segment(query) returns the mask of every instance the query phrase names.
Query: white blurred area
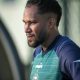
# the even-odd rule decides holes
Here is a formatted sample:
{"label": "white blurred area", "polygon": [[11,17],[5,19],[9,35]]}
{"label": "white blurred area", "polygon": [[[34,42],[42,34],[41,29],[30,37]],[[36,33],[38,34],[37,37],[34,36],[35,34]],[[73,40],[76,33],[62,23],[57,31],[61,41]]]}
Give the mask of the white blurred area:
{"label": "white blurred area", "polygon": [[30,62],[32,58],[32,55],[31,57],[33,49],[30,48],[27,43],[27,39],[24,31],[24,25],[22,21],[23,15],[24,10],[25,6],[27,0],[3,0],[5,1],[1,0],[0,1],[0,16],[5,24],[7,28],[7,29],[9,32],[12,38],[14,43],[15,43],[17,49],[21,60],[25,65],[30,63]]}

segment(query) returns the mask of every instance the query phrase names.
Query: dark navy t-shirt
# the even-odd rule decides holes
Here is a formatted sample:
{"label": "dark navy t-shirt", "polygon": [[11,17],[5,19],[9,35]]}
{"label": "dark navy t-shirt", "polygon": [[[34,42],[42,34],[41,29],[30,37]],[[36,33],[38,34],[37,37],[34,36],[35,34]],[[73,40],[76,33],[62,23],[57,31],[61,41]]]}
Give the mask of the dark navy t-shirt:
{"label": "dark navy t-shirt", "polygon": [[[59,59],[59,62],[62,75],[62,80],[80,80],[80,48],[71,40],[67,37],[59,35],[60,36],[57,36],[55,40],[53,42],[49,47],[47,51],[48,51],[53,48],[54,48],[55,52],[56,52]],[[38,55],[41,50],[41,46],[40,46],[36,48],[34,52],[34,57],[35,59],[36,55]]]}

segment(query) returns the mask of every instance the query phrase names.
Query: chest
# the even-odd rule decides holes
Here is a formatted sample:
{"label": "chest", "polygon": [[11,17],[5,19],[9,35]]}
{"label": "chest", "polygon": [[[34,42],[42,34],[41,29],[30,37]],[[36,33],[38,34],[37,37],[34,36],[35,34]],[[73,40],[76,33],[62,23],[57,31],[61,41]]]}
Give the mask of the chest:
{"label": "chest", "polygon": [[61,76],[59,66],[59,59],[55,52],[56,51],[51,51],[47,53],[47,54],[42,57],[42,53],[41,53],[34,59],[32,69],[31,75],[30,78],[31,76],[31,80],[62,80],[60,78]]}

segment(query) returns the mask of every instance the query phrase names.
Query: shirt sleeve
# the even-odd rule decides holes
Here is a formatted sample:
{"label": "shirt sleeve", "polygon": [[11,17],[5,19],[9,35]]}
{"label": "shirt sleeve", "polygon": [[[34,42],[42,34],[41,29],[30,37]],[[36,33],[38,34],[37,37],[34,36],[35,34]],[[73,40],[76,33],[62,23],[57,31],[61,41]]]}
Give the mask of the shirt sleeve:
{"label": "shirt sleeve", "polygon": [[72,66],[72,70],[73,76],[72,74],[73,80],[80,80],[80,60],[75,60],[77,61],[73,61]]}
{"label": "shirt sleeve", "polygon": [[63,72],[64,73],[69,77],[73,79],[71,80],[80,80],[80,49],[77,45],[72,42],[68,42],[66,43],[61,47],[59,55],[61,64],[61,68]]}

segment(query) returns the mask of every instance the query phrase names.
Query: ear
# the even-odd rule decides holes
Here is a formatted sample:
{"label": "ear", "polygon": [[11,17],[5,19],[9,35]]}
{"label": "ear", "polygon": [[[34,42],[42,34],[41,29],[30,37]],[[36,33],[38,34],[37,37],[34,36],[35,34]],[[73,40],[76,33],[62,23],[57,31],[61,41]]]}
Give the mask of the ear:
{"label": "ear", "polygon": [[54,17],[50,17],[49,19],[49,23],[48,24],[50,29],[51,29],[56,26],[56,18]]}

